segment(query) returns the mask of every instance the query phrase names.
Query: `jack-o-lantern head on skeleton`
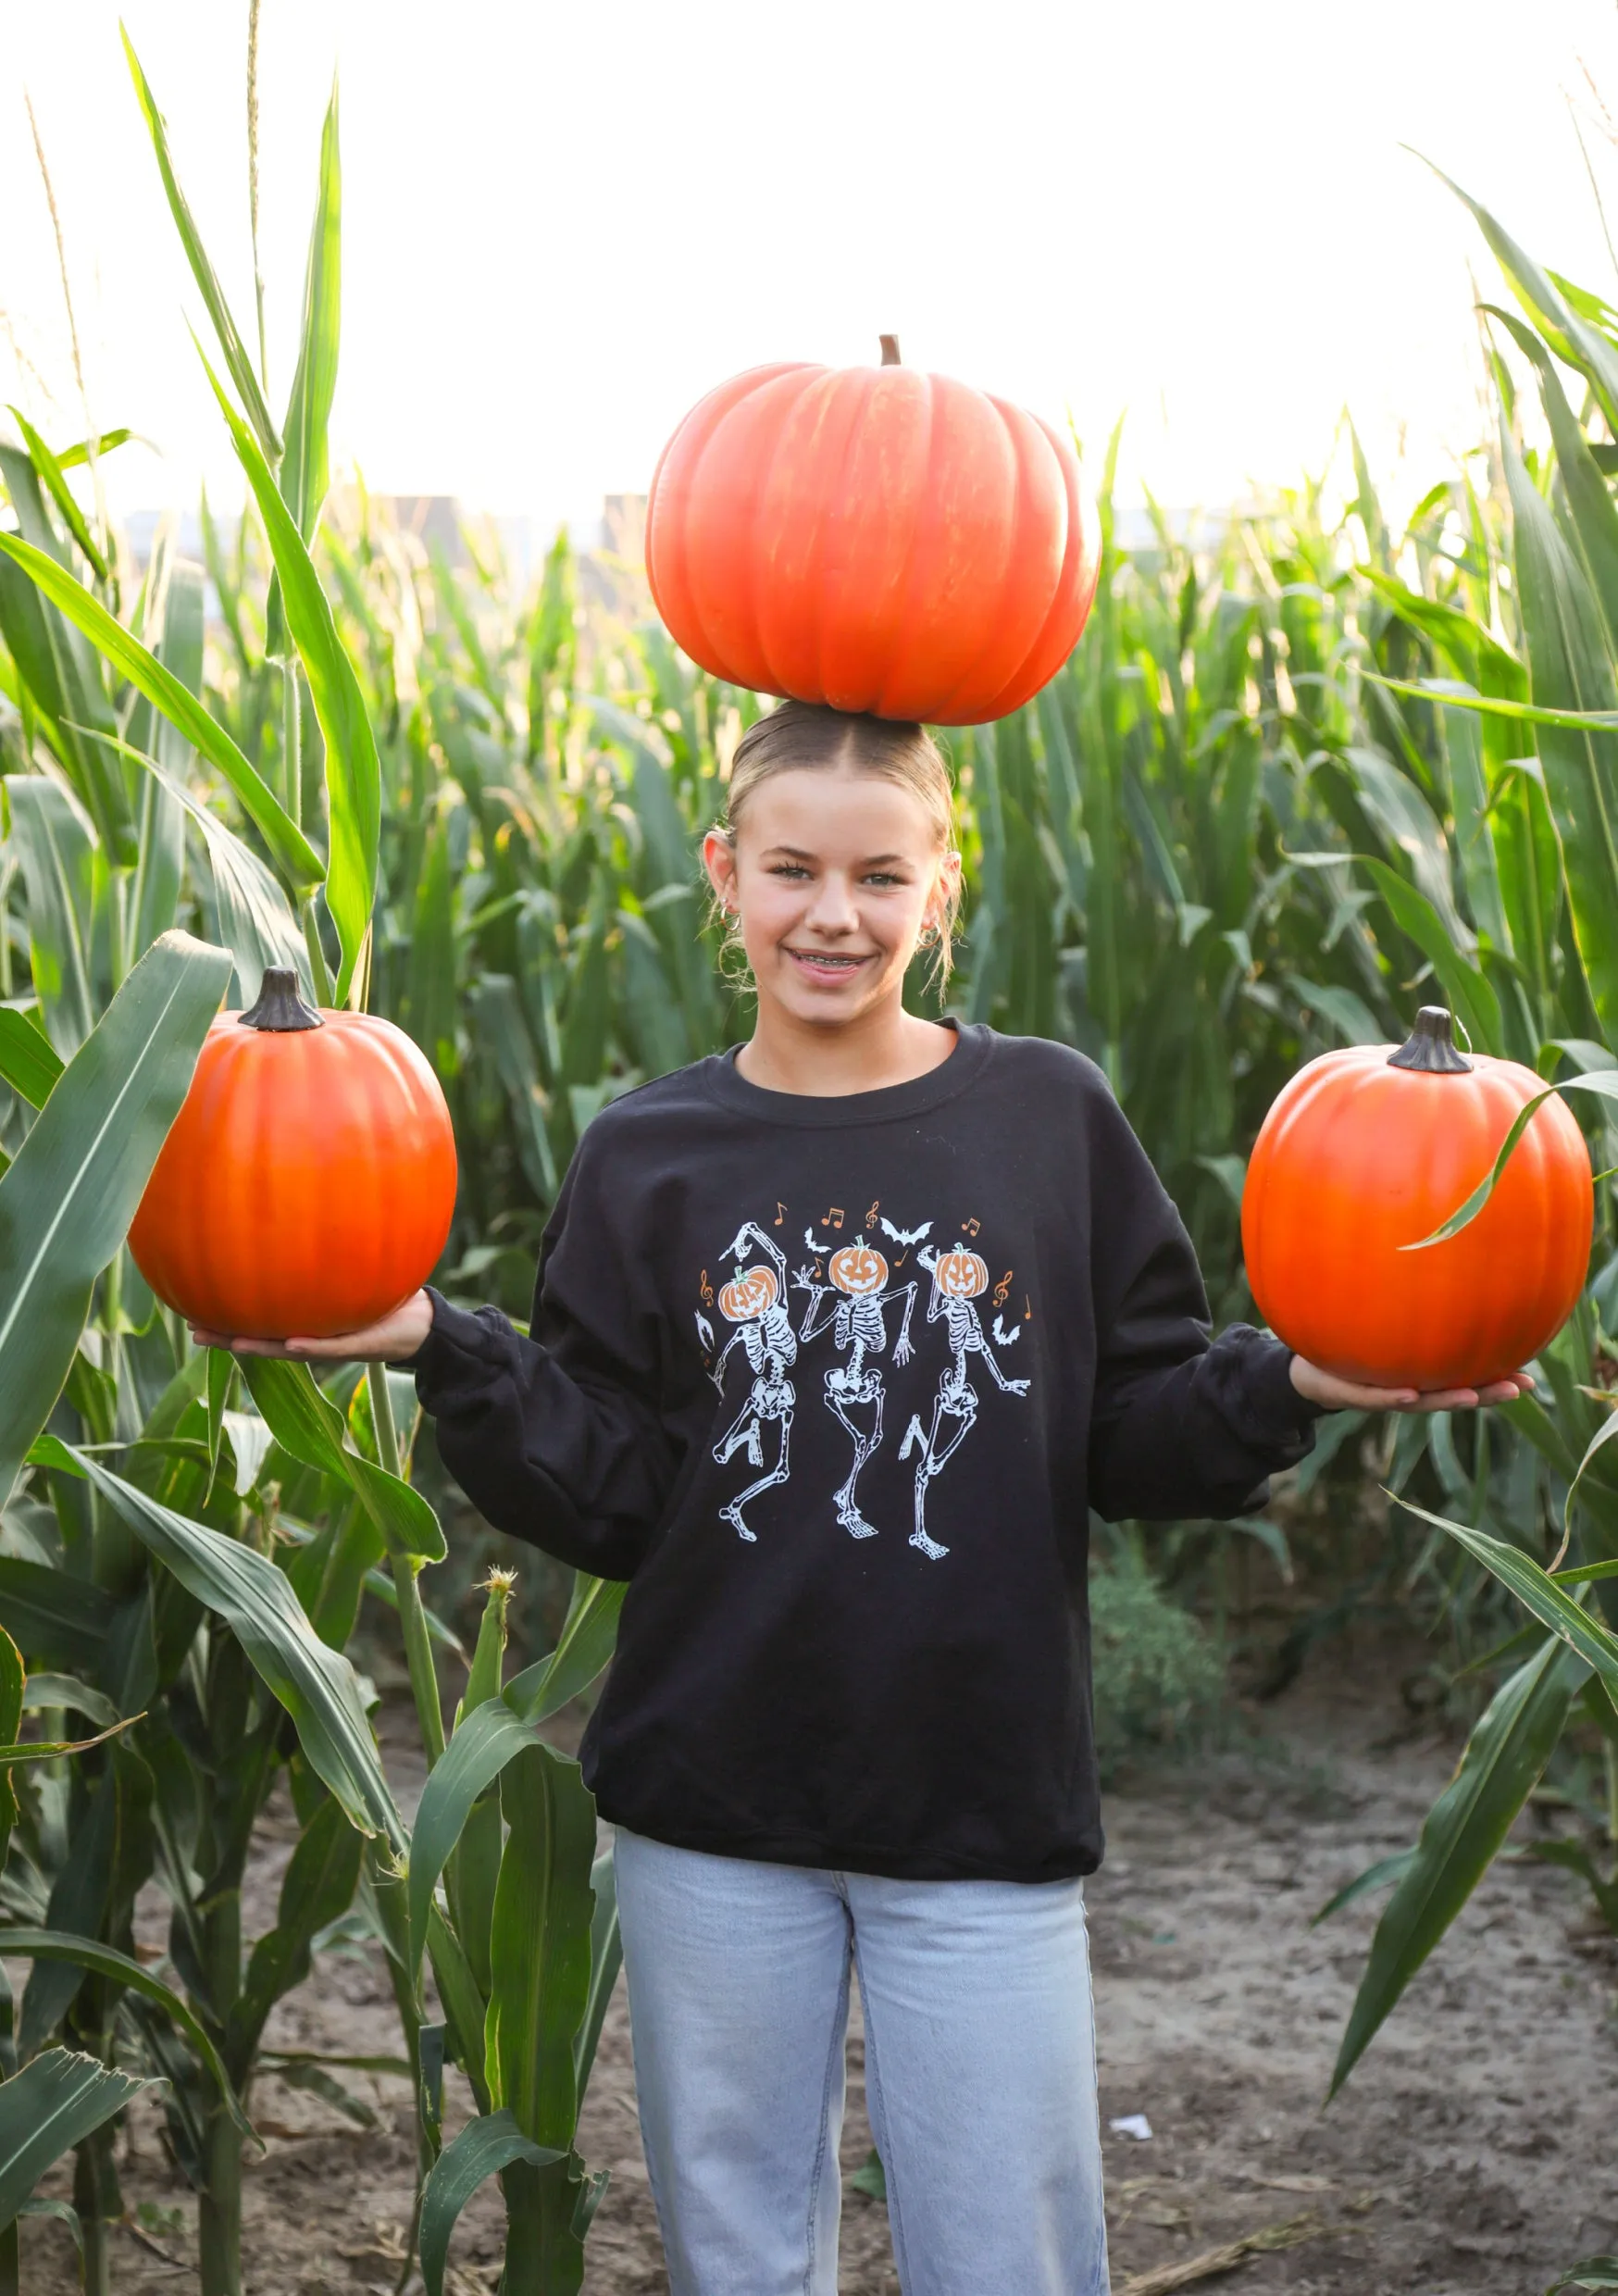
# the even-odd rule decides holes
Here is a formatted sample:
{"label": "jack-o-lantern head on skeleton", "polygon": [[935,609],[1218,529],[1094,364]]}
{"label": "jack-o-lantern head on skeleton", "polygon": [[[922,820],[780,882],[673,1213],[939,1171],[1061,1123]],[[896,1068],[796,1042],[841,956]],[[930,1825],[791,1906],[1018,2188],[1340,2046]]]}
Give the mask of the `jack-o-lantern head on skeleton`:
{"label": "jack-o-lantern head on skeleton", "polygon": [[879,1292],[888,1279],[889,1267],[883,1254],[866,1242],[855,1242],[843,1246],[832,1254],[828,1266],[828,1272],[832,1285],[847,1297],[856,1298]]}
{"label": "jack-o-lantern head on skeleton", "polygon": [[935,1265],[934,1275],[939,1290],[947,1297],[971,1299],[985,1292],[989,1284],[989,1270],[984,1259],[963,1243],[940,1256]]}
{"label": "jack-o-lantern head on skeleton", "polygon": [[718,1294],[718,1307],[728,1321],[739,1324],[754,1320],[763,1316],[777,1302],[778,1287],[774,1272],[765,1266],[756,1265],[744,1270],[738,1268],[735,1277],[722,1287]]}

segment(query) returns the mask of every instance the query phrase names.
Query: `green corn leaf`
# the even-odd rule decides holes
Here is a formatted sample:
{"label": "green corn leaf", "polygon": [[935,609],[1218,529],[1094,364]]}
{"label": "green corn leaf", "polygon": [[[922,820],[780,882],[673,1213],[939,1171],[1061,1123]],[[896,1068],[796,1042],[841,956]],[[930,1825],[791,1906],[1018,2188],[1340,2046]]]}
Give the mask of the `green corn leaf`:
{"label": "green corn leaf", "polygon": [[227,1350],[210,1347],[207,1351],[206,1391],[208,1475],[208,1491],[210,1495],[218,1472],[226,1411],[235,1368],[234,1360]]}
{"label": "green corn leaf", "polygon": [[1366,680],[1398,694],[1422,700],[1441,702],[1472,713],[1517,722],[1582,730],[1618,729],[1618,708],[1563,708],[1514,700],[1509,697],[1466,691],[1450,679],[1436,678],[1410,680],[1379,675],[1367,669],[1362,672]]}
{"label": "green corn leaf", "polygon": [[1537,1111],[1548,1100],[1562,1092],[1583,1090],[1594,1092],[1609,1101],[1618,1103],[1618,1070],[1607,1069],[1563,1080],[1532,1096],[1523,1106],[1508,1129],[1489,1173],[1470,1194],[1429,1236],[1400,1249],[1410,1251],[1425,1249],[1450,1239],[1470,1224],[1487,1205],[1511,1157]]}
{"label": "green corn leaf", "polygon": [[1491,214],[1441,170],[1433,170],[1471,212],[1520,303],[1557,356],[1585,373],[1600,402],[1610,425],[1618,430],[1618,349],[1573,308],[1550,276],[1503,229]]}
{"label": "green corn leaf", "polygon": [[0,1617],[28,1660],[98,1675],[104,1670],[111,1640],[119,1624],[121,1606],[102,1589],[56,1568],[12,1555],[0,1555]]}
{"label": "green corn leaf", "polygon": [[318,192],[306,267],[300,346],[285,425],[285,450],[280,473],[280,490],[305,543],[312,544],[329,484],[328,430],[337,375],[341,315],[341,231],[342,196],[337,92],[334,85],[322,130]]}
{"label": "green corn leaf", "polygon": [[42,1108],[65,1066],[44,1032],[29,1015],[13,1009],[0,1009],[0,1077],[33,1108]]}
{"label": "green corn leaf", "polygon": [[[0,565],[0,629],[21,681],[20,708],[47,738],[74,790],[90,814],[109,859],[123,867],[135,861],[134,827],[123,778],[101,744],[117,725],[93,651],[71,618],[54,609],[19,568]],[[69,555],[48,515],[32,461],[17,450],[0,443],[0,472],[19,519],[19,534],[8,539],[38,551],[68,580],[78,586]],[[61,730],[68,718],[81,730],[69,734]]]}
{"label": "green corn leaf", "polygon": [[[61,470],[88,464],[91,452],[91,442],[79,442],[56,453],[56,460]],[[136,435],[126,426],[102,433],[93,443],[93,451],[98,457],[113,451]]]}
{"label": "green corn leaf", "polygon": [[1359,864],[1367,871],[1400,930],[1407,934],[1432,964],[1452,1009],[1458,1014],[1472,1042],[1479,1049],[1498,1053],[1501,1045],[1503,1025],[1498,999],[1490,983],[1456,946],[1440,917],[1426,898],[1389,866],[1376,859],[1365,859]]}
{"label": "green corn leaf", "polygon": [[283,448],[265,401],[252,362],[226,303],[222,288],[205,251],[187,201],[176,177],[169,148],[167,127],[126,31],[120,25],[120,33],[139,103],[150,133],[168,202],[190,267],[210,318],[230,373],[265,453],[272,462],[279,461]]}
{"label": "green corn leaf", "polygon": [[501,1775],[502,1811],[508,1829],[496,1888],[491,1940],[492,1980],[488,2014],[486,2078],[493,2103],[509,2106],[523,2132],[538,2144],[570,2147],[578,2117],[576,2046],[589,2003],[596,1820],[595,1805],[576,1762],[545,1743],[525,1748]]}
{"label": "green corn leaf", "polygon": [[80,550],[93,568],[100,581],[108,580],[108,566],[89,530],[78,505],[67,484],[61,466],[39,434],[14,405],[8,408],[21,433],[38,476],[51,494]]}
{"label": "green corn leaf", "polygon": [[79,583],[45,554],[14,535],[0,533],[0,547],[156,708],[222,775],[266,841],[291,890],[300,896],[320,881],[325,872],[318,855],[231,738],[170,671]]}
{"label": "green corn leaf", "polygon": [[321,1473],[338,1477],[354,1491],[390,1548],[431,1563],[442,1560],[448,1550],[437,1516],[428,1501],[412,1486],[345,1445],[342,1414],[320,1392],[307,1364],[274,1357],[243,1355],[240,1364],[257,1409],[284,1450]]}
{"label": "green corn leaf", "polygon": [[69,1056],[81,1046],[93,1029],[102,1001],[95,955],[97,860],[94,833],[77,799],[56,780],[44,777],[13,776],[6,782],[15,846],[27,889],[31,967],[45,1029],[55,1047]]}
{"label": "green corn leaf", "polygon": [[70,1675],[36,1669],[27,1677],[22,1701],[23,1711],[38,1711],[56,1707],[80,1713],[102,1729],[111,1729],[119,1720],[116,1707],[104,1692]]}
{"label": "green corn leaf", "polygon": [[234,1004],[244,1009],[255,1000],[264,972],[274,967],[295,970],[306,1000],[317,1003],[305,936],[283,891],[263,860],[152,753],[114,738],[109,745],[144,768],[148,786],[159,789],[167,802],[189,816],[201,831],[212,869],[218,926],[221,943],[230,951],[233,962]]}
{"label": "green corn leaf", "polygon": [[[1531,481],[1509,433],[1502,432],[1501,443],[1513,522],[1513,560],[1536,703],[1561,708],[1612,710],[1618,700],[1612,653],[1601,612],[1588,578],[1561,532],[1551,510]],[[1612,733],[1541,724],[1536,735],[1550,807],[1559,832],[1574,935],[1597,1012],[1609,1037],[1618,1030],[1618,789],[1614,782],[1618,739]]]}
{"label": "green corn leaf", "polygon": [[165,935],[132,970],[96,1028],[60,1078],[0,1184],[0,1493],[7,1493],[29,1446],[42,1428],[71,1366],[96,1277],[121,1245],[160,1148],[187,1090],[201,1045],[222,994],[228,960],[223,953],[177,933]]}
{"label": "green corn leaf", "polygon": [[[195,752],[188,742],[143,699],[131,716],[128,731],[132,746],[155,748],[165,780],[143,775],[136,805],[140,853],[128,903],[131,916],[131,954],[137,956],[175,921],[184,867],[184,809],[169,780],[188,788]],[[205,630],[203,568],[187,561],[169,564],[164,589],[162,635],[156,650],[159,658],[192,695],[200,697],[203,684]]]}
{"label": "green corn leaf", "polygon": [[519,1672],[505,1687],[504,1695],[514,1711],[533,1724],[548,1719],[589,1686],[609,1664],[616,1642],[618,1620],[628,1590],[626,1582],[596,1578],[577,1573],[569,1608],[555,1649],[544,1659]]}
{"label": "green corn leaf", "polygon": [[256,1551],[176,1514],[83,1454],[47,1435],[34,1449],[38,1462],[86,1477],[141,1541],[202,1604],[226,1620],[265,1683],[292,1716],[307,1760],[359,1830],[402,1849],[405,1832],[381,1769],[356,1677],[346,1659],[318,1641],[284,1573]]}
{"label": "green corn leaf", "polygon": [[419,2236],[419,2264],[428,2296],[442,2296],[450,2240],[457,2219],[473,2194],[488,2177],[519,2161],[539,2168],[566,2158],[565,2152],[533,2143],[523,2133],[510,2111],[503,2109],[471,2120],[444,2149],[431,2169],[422,2192]]}
{"label": "green corn leaf", "polygon": [[[9,1634],[0,1628],[0,1735],[14,1741],[19,1729],[26,1691],[25,1667],[21,1654]],[[0,1872],[4,1867],[11,1831],[19,1820],[19,1812],[12,1781],[7,1774],[0,1777]]]}
{"label": "green corn leaf", "polygon": [[[1426,1512],[1407,1500],[1399,1499],[1400,1505],[1450,1536],[1500,1580],[1582,1664],[1582,1669],[1595,1672],[1618,1711],[1618,1636],[1570,1596],[1555,1579],[1522,1550],[1475,1529]],[[1576,1689],[1581,1670],[1576,1668],[1571,1681]]]}
{"label": "green corn leaf", "polygon": [[0,1743],[0,1769],[39,1761],[85,1753],[129,1729],[144,1717],[143,1713],[113,1723],[91,1738],[78,1741],[32,1741]]}
{"label": "green corn leaf", "polygon": [[[1587,1671],[1587,1664],[1551,1641],[1503,1685],[1473,1731],[1455,1778],[1429,1811],[1409,1868],[1381,1916],[1334,2069],[1329,2095],[1336,2095],[1414,1975],[1459,1913],[1502,1843],[1562,1731],[1573,1699]],[[1459,1536],[1459,1527],[1445,1522],[1441,1527]]]}
{"label": "green corn leaf", "polygon": [[1454,949],[1469,954],[1475,941],[1455,907],[1448,848],[1442,830],[1420,789],[1382,753],[1361,746],[1344,752],[1362,804],[1388,842],[1407,857],[1414,881],[1438,917]]}
{"label": "green corn leaf", "polygon": [[436,1986],[444,2009],[454,2058],[467,2077],[479,2112],[489,2111],[492,2103],[485,2078],[483,2040],[488,2005],[462,1946],[436,1905],[430,1907],[428,1924],[427,1947]]}
{"label": "green corn leaf", "polygon": [[276,2003],[309,1976],[314,1938],[347,1910],[358,1885],[364,1843],[338,1802],[330,1796],[324,1798],[306,1824],[282,1878],[276,1925],[253,1949],[239,1998],[231,2004],[227,2024],[227,2043],[232,2063],[244,2067],[253,2063],[263,2028]]}
{"label": "green corn leaf", "polygon": [[474,1804],[517,1753],[538,1741],[539,1728],[598,1676],[610,1659],[626,1585],[579,1575],[558,1646],[547,1658],[516,1677],[500,1696],[487,1701],[466,1715],[426,1783],[413,1834],[408,1890],[411,1968],[418,1970],[434,1890]]}
{"label": "green corn leaf", "polygon": [[178,2027],[204,2063],[230,2115],[243,2134],[252,2139],[255,2132],[241,2104],[218,2051],[193,2010],[180,1994],[139,1961],[94,1940],[35,1927],[0,1927],[0,1955],[65,1963],[99,1976],[151,2003]]}
{"label": "green corn leaf", "polygon": [[53,2048],[0,2084],[0,2229],[13,2223],[28,2201],[35,2184],[52,2165],[152,2084],[131,2075],[107,2068],[93,2057]]}
{"label": "green corn leaf", "polygon": [[611,1843],[595,1859],[590,1877],[594,1897],[591,1939],[590,1981],[585,2013],[575,2045],[576,2081],[579,2100],[584,2097],[597,2053],[601,2032],[622,1963],[622,1946],[616,1890],[616,1869]]}
{"label": "green corn leaf", "polygon": [[1591,2257],[1573,2265],[1547,2290],[1546,2296],[1562,2296],[1562,2292],[1570,2290],[1618,2290],[1618,2256],[1608,2254]]}
{"label": "green corn leaf", "polygon": [[325,742],[330,847],[324,895],[338,934],[342,957],[334,996],[339,1006],[345,1002],[368,935],[376,891],[380,830],[380,767],[359,682],[335,628],[331,609],[297,526],[248,427],[239,418],[205,356],[203,362],[258,505],[281,586],[283,610],[308,681],[313,706]]}
{"label": "green corn leaf", "polygon": [[1376,1861],[1333,1895],[1311,1919],[1311,1927],[1316,1927],[1362,1897],[1402,1880],[1414,1864],[1418,1852],[1411,1848]]}

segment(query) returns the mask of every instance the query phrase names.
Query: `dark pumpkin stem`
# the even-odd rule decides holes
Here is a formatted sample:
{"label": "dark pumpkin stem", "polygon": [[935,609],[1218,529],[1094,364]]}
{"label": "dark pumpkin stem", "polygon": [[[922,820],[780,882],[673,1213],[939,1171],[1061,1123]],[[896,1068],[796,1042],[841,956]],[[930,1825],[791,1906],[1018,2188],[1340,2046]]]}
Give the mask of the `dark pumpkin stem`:
{"label": "dark pumpkin stem", "polygon": [[323,1025],[319,1014],[304,1002],[296,974],[292,968],[270,967],[264,970],[258,1000],[239,1017],[241,1024],[269,1032],[288,1032],[315,1029]]}
{"label": "dark pumpkin stem", "polygon": [[1473,1063],[1459,1050],[1453,1041],[1451,1014],[1445,1008],[1431,1006],[1420,1009],[1408,1041],[1388,1057],[1388,1066],[1422,1073],[1445,1075],[1472,1073]]}
{"label": "dark pumpkin stem", "polygon": [[902,365],[898,337],[894,334],[881,334],[879,338],[882,367]]}

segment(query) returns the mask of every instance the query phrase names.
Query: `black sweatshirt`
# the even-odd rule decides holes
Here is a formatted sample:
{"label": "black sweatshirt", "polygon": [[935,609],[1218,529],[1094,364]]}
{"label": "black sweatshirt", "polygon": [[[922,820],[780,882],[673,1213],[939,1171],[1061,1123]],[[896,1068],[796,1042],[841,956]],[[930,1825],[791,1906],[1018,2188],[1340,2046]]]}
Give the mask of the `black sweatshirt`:
{"label": "black sweatshirt", "polygon": [[434,1297],[434,1329],[412,1365],[446,1466],[491,1522],[590,1573],[629,1580],[614,1666],[583,1741],[584,1768],[605,1818],[663,1841],[711,1853],[908,1878],[1049,1879],[1093,1871],[1102,1853],[1091,1721],[1087,1581],[1089,1509],[1108,1519],[1226,1516],[1263,1504],[1266,1474],[1305,1455],[1314,1410],[1291,1388],[1288,1349],[1242,1325],[1209,1343],[1206,1297],[1186,1231],[1098,1068],[1071,1049],[965,1024],[951,1056],[926,1076],[878,1091],[823,1099],[763,1091],[715,1055],[609,1103],[582,1138],[544,1237],[529,1339],[491,1307],[470,1314]]}

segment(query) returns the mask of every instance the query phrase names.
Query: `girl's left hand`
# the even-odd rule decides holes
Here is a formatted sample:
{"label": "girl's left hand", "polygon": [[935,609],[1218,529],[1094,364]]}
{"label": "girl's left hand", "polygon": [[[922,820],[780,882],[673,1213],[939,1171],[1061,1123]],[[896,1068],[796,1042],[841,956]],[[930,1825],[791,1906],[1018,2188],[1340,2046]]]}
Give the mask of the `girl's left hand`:
{"label": "girl's left hand", "polygon": [[1532,1391],[1534,1380],[1521,1371],[1482,1387],[1425,1391],[1411,1388],[1383,1388],[1360,1384],[1338,1378],[1294,1354],[1289,1369],[1292,1383],[1301,1394],[1329,1410],[1386,1410],[1418,1413],[1469,1409],[1512,1401]]}

